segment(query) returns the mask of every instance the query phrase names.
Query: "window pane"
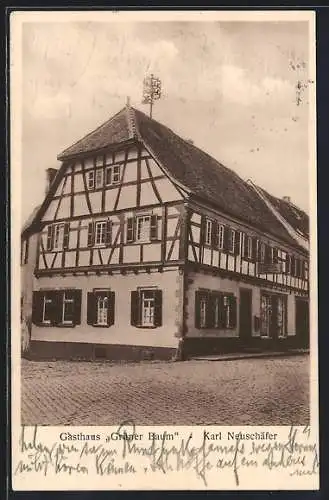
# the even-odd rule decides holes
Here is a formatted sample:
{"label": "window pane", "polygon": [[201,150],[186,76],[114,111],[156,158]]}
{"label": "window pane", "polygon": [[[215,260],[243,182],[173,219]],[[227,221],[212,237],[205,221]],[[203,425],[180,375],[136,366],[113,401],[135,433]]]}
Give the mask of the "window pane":
{"label": "window pane", "polygon": [[103,183],[103,170],[97,170],[96,175],[96,187],[102,187]]}
{"label": "window pane", "polygon": [[95,244],[103,244],[105,243],[106,229],[106,222],[98,222],[96,223],[95,232]]}
{"label": "window pane", "polygon": [[94,187],[94,171],[89,171],[87,175],[88,183],[88,188],[91,189]]}
{"label": "window pane", "polygon": [[54,238],[53,249],[58,250],[62,248],[63,246],[64,228],[64,224],[56,224],[54,227]]}
{"label": "window pane", "polygon": [[150,239],[150,216],[146,216],[142,217],[138,217],[137,220],[137,240],[140,241],[149,241]]}
{"label": "window pane", "polygon": [[152,291],[145,291],[143,292],[142,293],[142,325],[145,326],[154,326],[154,316],[155,304],[154,295]]}

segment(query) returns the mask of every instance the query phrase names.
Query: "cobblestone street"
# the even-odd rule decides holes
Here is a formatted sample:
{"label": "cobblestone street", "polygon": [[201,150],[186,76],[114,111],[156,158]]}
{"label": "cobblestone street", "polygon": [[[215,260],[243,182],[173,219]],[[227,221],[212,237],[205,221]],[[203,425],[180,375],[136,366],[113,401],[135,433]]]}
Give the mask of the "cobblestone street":
{"label": "cobblestone street", "polygon": [[291,424],[300,425],[308,423],[309,415],[309,355],[283,358],[244,359],[225,361],[194,361],[171,363],[118,364],[77,362],[35,362],[22,360],[22,423],[26,425],[116,425],[128,419],[140,425],[287,425]]}

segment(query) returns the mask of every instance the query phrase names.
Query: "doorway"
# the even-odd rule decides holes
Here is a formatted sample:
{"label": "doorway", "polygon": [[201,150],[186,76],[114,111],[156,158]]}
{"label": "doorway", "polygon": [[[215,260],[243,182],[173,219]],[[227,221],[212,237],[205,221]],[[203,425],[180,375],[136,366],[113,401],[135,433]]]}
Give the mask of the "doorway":
{"label": "doorway", "polygon": [[240,288],[240,298],[239,321],[239,335],[241,340],[247,341],[251,338],[252,334],[252,290],[247,288]]}
{"label": "doorway", "polygon": [[304,299],[300,299],[296,298],[296,336],[300,339],[301,347],[305,348],[309,348],[309,305],[308,301]]}

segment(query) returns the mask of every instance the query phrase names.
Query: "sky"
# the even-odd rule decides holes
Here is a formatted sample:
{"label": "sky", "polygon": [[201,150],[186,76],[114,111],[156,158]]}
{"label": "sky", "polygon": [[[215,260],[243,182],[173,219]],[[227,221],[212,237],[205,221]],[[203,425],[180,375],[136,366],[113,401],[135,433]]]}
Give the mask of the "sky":
{"label": "sky", "polygon": [[290,196],[293,203],[308,212],[308,122],[309,118],[308,89],[313,83],[309,76],[308,27],[307,22],[183,22],[93,22],[31,22],[23,24],[22,41],[22,187],[22,219],[26,219],[35,206],[43,201],[46,182],[45,170],[49,167],[60,167],[56,157],[63,150],[108,119],[124,106],[128,95],[133,106],[147,113],[149,108],[142,104],[142,88],[144,76],[152,72],[161,79],[163,92],[161,99],[155,104],[153,117],[196,145],[236,172],[245,180],[250,179],[276,196]]}

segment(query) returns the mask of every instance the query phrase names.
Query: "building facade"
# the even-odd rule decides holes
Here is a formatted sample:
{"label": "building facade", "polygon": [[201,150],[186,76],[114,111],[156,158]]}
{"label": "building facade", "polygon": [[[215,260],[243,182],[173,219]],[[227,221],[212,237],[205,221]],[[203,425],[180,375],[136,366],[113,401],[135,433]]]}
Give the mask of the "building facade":
{"label": "building facade", "polygon": [[308,304],[309,286],[308,217],[290,202],[275,198],[251,183],[245,181],[189,142],[182,139],[168,128],[128,105],[107,122],[59,155],[61,166],[53,175],[44,201],[23,233],[25,245],[35,248],[23,266],[24,283],[28,281],[24,306],[25,315],[31,316],[29,355],[36,358],[117,359],[185,359],[193,355],[245,349],[308,347]]}

